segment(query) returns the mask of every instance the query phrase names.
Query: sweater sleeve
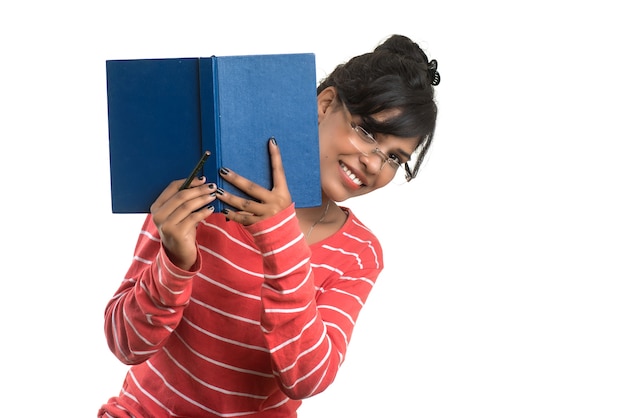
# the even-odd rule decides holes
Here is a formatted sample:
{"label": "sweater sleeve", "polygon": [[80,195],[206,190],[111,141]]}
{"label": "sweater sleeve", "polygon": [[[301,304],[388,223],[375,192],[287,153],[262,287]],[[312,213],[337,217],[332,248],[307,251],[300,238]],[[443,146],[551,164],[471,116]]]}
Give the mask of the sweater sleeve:
{"label": "sweater sleeve", "polygon": [[[265,280],[261,290],[261,326],[270,352],[273,372],[283,392],[293,399],[303,399],[324,391],[334,380],[344,357],[355,322],[363,303],[381,269],[358,270],[359,280],[335,280],[330,292],[316,292],[314,270],[311,264],[311,250],[301,232],[293,205],[278,215],[279,223],[263,221],[248,227],[262,253]],[[333,276],[350,276],[349,268],[344,272],[333,272]],[[348,286],[349,289],[341,290],[340,286]]]}
{"label": "sweater sleeve", "polygon": [[137,242],[133,259],[125,278],[116,293],[106,306],[105,313],[105,334],[110,349],[119,360],[126,364],[138,364],[148,359],[162,346],[181,320],[184,308],[188,304],[191,293],[192,279],[200,268],[200,254],[197,262],[189,271],[181,270],[169,260],[163,247],[156,227],[152,221],[152,217],[147,215]]}

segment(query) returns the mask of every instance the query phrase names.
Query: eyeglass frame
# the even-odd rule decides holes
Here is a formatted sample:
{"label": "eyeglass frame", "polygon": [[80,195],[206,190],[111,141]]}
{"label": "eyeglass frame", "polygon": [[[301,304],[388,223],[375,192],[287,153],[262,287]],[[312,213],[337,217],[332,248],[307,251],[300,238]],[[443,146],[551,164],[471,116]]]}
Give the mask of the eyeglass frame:
{"label": "eyeglass frame", "polygon": [[[373,154],[377,154],[382,160],[382,164],[380,168],[380,172],[388,163],[392,168],[395,173],[400,167],[402,163],[389,157],[385,152],[380,149],[378,141],[373,137],[373,135],[364,128],[353,121],[350,121],[351,128],[355,131],[361,140],[365,143],[375,147],[371,152]],[[359,147],[355,145],[358,150],[365,155],[368,155],[368,153],[364,153]]]}
{"label": "eyeglass frame", "polygon": [[[415,166],[412,170],[408,162],[403,163],[391,159],[385,152],[380,149],[378,142],[371,133],[361,126],[357,124],[350,118],[349,123],[351,127],[357,134],[362,141],[370,145],[374,145],[376,147],[370,152],[382,158],[382,164],[380,170],[381,171],[387,163],[394,164],[398,164],[394,171],[395,174],[402,163],[404,166],[405,172],[404,175],[407,183],[416,177],[418,169],[426,151],[426,141],[420,141],[422,142],[412,154],[417,154],[418,158]],[[344,102],[342,100],[342,105],[349,115],[352,116],[352,114],[349,110]],[[359,151],[365,155],[369,155],[363,152],[354,142],[353,144]],[[416,151],[421,148],[420,154]]]}

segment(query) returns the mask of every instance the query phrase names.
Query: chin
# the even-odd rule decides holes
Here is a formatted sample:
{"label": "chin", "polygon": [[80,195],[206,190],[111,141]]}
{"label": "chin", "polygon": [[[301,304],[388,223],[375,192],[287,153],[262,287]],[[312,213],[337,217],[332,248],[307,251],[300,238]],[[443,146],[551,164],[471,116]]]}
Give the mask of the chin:
{"label": "chin", "polygon": [[353,190],[347,191],[343,190],[339,193],[332,193],[334,192],[324,193],[335,202],[343,202],[353,198],[367,194],[373,190],[362,188],[358,190]]}

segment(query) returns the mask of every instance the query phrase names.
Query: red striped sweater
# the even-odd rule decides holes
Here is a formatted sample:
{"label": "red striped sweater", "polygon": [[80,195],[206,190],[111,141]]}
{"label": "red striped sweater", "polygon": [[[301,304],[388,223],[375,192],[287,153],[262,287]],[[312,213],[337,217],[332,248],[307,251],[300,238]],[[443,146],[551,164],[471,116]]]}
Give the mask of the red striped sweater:
{"label": "red striped sweater", "polygon": [[292,206],[273,217],[246,227],[215,214],[199,225],[197,233],[198,261],[191,271],[180,270],[167,259],[151,217],[147,217],[138,240],[133,261],[125,279],[107,306],[105,314],[105,331],[110,348],[122,362],[131,365],[119,396],[111,398],[100,410],[99,417],[294,417],[302,399],[321,392],[333,381],[342,362],[359,312],[383,266],[382,253],[378,240],[350,211],[343,228],[332,236],[308,247]]}

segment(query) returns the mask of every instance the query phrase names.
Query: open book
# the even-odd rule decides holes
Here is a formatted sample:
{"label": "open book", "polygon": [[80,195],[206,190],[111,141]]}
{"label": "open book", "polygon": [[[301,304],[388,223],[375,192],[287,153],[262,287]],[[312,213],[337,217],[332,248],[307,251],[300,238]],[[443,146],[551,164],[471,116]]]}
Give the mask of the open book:
{"label": "open book", "polygon": [[[269,189],[272,185],[268,143],[269,137],[275,137],[279,145],[292,198],[298,208],[321,205],[316,91],[315,56],[309,53],[195,58],[112,60],[106,61],[112,212],[117,213],[148,213],[151,204],[172,180],[186,178],[206,150],[211,152],[200,174],[232,194],[244,195],[219,177],[219,167],[226,167]],[[214,204],[218,212],[223,204],[216,200]]]}

